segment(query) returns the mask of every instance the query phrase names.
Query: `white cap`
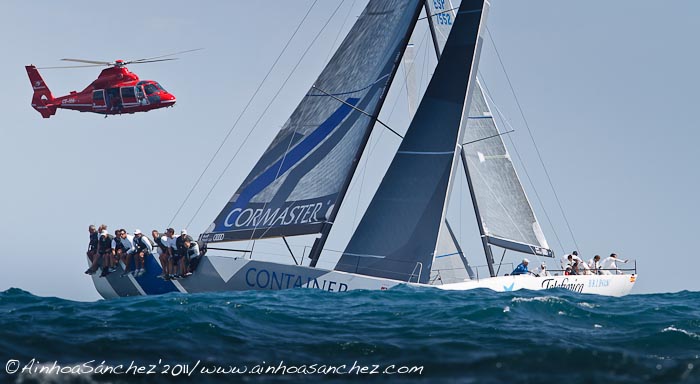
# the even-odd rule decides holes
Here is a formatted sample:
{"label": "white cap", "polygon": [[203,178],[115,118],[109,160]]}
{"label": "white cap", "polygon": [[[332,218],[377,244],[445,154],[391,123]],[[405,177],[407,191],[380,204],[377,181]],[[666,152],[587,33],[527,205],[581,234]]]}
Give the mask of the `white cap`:
{"label": "white cap", "polygon": [[526,258],[525,257],[522,261],[525,263],[529,263],[529,260]]}
{"label": "white cap", "polygon": [[107,230],[103,230],[101,233],[102,236],[108,235],[108,231]]}
{"label": "white cap", "polygon": [[141,230],[140,229],[136,229],[134,232],[134,235],[141,234],[142,234]]}
{"label": "white cap", "polygon": [[182,229],[181,232],[182,235],[187,234],[187,230],[186,229]]}

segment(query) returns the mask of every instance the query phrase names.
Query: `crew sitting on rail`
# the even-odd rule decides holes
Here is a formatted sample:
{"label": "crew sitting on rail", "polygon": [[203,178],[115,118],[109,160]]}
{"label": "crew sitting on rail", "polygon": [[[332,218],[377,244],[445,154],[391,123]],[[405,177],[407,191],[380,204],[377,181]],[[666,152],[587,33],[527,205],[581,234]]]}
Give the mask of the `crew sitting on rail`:
{"label": "crew sitting on rail", "polygon": [[90,260],[90,266],[84,273],[92,276],[100,267],[102,271],[101,278],[115,271],[120,261],[124,262],[124,273],[120,276],[124,277],[131,275],[138,277],[145,273],[146,257],[158,253],[163,272],[159,277],[169,280],[175,278],[189,277],[196,268],[201,258],[206,251],[206,246],[200,250],[200,245],[183,229],[179,237],[174,237],[175,231],[169,227],[162,236],[156,229],[152,231],[153,240],[144,235],[139,229],[135,230],[133,236],[128,234],[125,229],[119,229],[115,231],[115,236],[108,234],[106,225],[102,225],[96,230],[94,225],[89,226],[90,238],[87,255]]}
{"label": "crew sitting on rail", "polygon": [[[98,243],[99,235],[95,226],[96,225],[89,225],[89,238],[90,238],[87,252],[87,256],[89,260],[91,266],[97,255],[97,247]],[[88,273],[89,270],[85,272]]]}
{"label": "crew sitting on rail", "polygon": [[201,246],[199,241],[193,241],[189,248],[190,259],[189,266],[189,271],[193,273],[197,269],[198,265],[202,258],[207,252],[207,248],[206,243],[201,242]]}
{"label": "crew sitting on rail", "polygon": [[167,275],[166,270],[168,262],[168,248],[163,239],[166,236],[161,236],[159,232],[156,229],[152,230],[153,241],[156,245],[155,249],[161,264],[163,270],[162,274],[157,277],[163,278]]}
{"label": "crew sitting on rail", "polygon": [[[111,253],[111,249],[110,249],[112,240],[106,230],[104,224],[99,227],[101,231],[95,245],[90,267],[85,271],[85,274],[92,275],[101,267],[101,262],[104,263],[103,258],[103,253],[107,252]],[[91,231],[90,240],[90,247],[92,247],[93,241],[93,236]],[[90,254],[90,248],[88,254]]]}
{"label": "crew sitting on rail", "polygon": [[127,252],[127,257],[125,263],[125,272],[121,275],[124,276],[130,274],[131,257],[135,255],[134,260],[135,270],[133,274],[136,277],[140,276],[145,273],[144,262],[145,258],[152,254],[153,246],[150,239],[142,234],[141,230],[137,229],[134,231],[133,242],[133,248]]}
{"label": "crew sitting on rail", "polygon": [[176,255],[177,249],[176,244],[176,240],[174,236],[174,228],[168,228],[165,233],[165,235],[161,237],[161,241],[166,248],[167,260],[163,265],[164,273],[163,272],[164,279],[169,280],[174,276],[174,257],[178,257]]}
{"label": "crew sitting on rail", "polygon": [[119,261],[127,262],[127,255],[133,254],[134,250],[133,241],[133,236],[128,234],[124,228],[114,232],[116,236],[113,242],[113,247],[115,251],[115,256],[112,260],[112,267],[110,272],[115,272]]}
{"label": "crew sitting on rail", "polygon": [[189,247],[193,241],[192,237],[188,235],[186,229],[182,229],[181,234],[175,241],[176,246],[175,253],[178,256],[173,261],[176,266],[178,273],[173,277],[186,277],[192,274],[189,271]]}
{"label": "crew sitting on rail", "polygon": [[[101,264],[102,272],[100,277],[104,277],[111,273],[110,269],[110,265],[111,261],[114,256],[114,249],[112,245],[114,237],[109,234],[107,230],[103,230],[101,233],[101,237],[98,241],[98,252],[99,256],[94,264],[101,260]],[[95,273],[96,268],[90,273],[91,274]]]}

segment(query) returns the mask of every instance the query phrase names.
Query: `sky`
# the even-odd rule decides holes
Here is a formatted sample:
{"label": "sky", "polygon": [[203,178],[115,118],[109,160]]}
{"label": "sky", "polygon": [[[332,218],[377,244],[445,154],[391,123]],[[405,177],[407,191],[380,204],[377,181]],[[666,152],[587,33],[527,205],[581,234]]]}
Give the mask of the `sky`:
{"label": "sky", "polygon": [[[0,32],[6,37],[2,45],[0,106],[3,187],[0,191],[0,230],[6,237],[1,251],[0,292],[14,286],[38,295],[81,300],[99,299],[86,270],[87,225],[103,223],[130,231],[187,227],[190,233],[199,234],[211,223],[314,81],[363,8],[367,0],[319,0],[246,111],[246,105],[313,1],[309,0],[269,0],[263,6],[242,1],[192,3],[183,1],[103,2],[8,1],[0,4]],[[514,129],[505,142],[523,158],[515,163],[551,246],[558,255],[578,249],[585,259],[614,252],[636,261],[639,275],[633,294],[700,289],[695,271],[698,258],[693,246],[700,211],[696,196],[700,181],[697,169],[697,90],[700,86],[698,49],[700,2],[679,0],[665,3],[631,0],[574,2],[493,0],[488,21],[489,38],[485,43],[479,69],[492,99],[508,122],[501,130]],[[32,92],[24,65],[57,66],[63,57],[96,60],[136,59],[196,48],[204,50],[181,55],[180,60],[129,67],[143,79],[156,80],[179,99],[175,108],[104,118],[100,115],[63,110],[46,120],[30,107]],[[343,248],[398,145],[398,140],[377,127],[358,171],[363,182],[354,181],[319,266],[331,269],[337,256],[331,251]],[[40,71],[55,96],[84,88],[99,75],[99,68]],[[483,263],[468,199],[455,203],[454,195],[450,207],[460,213],[459,236],[474,265]],[[380,117],[398,131],[407,129],[405,93],[393,87]],[[435,60],[424,42],[416,56],[424,75],[423,89]],[[412,40],[419,47],[426,33],[426,22],[420,20]],[[191,190],[228,132],[232,133],[195,188]],[[289,263],[289,257],[272,251],[281,244],[270,244],[268,257]],[[296,253],[304,252],[304,239],[290,239]],[[555,198],[537,154],[538,150],[556,192]],[[522,256],[508,253],[504,261],[516,264]],[[318,32],[320,38],[302,55]],[[251,140],[242,139],[255,126]],[[556,196],[569,222],[564,221]],[[454,190],[464,190],[458,181]]]}

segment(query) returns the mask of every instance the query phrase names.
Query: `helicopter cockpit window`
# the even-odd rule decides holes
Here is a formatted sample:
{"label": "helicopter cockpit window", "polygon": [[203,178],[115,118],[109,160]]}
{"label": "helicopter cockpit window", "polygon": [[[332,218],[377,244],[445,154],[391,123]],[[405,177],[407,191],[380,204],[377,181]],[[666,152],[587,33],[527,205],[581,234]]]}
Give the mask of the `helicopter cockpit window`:
{"label": "helicopter cockpit window", "polygon": [[167,92],[159,83],[155,82],[153,84],[160,90],[165,91],[163,92]]}
{"label": "helicopter cockpit window", "polygon": [[152,84],[146,84],[144,87],[144,89],[147,95],[150,95],[154,93],[158,92],[158,88],[154,84],[150,83]]}

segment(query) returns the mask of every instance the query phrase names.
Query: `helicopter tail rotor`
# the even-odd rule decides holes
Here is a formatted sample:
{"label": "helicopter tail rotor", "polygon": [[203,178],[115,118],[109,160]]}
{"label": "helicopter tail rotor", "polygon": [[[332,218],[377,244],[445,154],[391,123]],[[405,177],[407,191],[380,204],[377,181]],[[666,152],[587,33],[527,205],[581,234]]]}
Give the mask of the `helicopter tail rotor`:
{"label": "helicopter tail rotor", "polygon": [[25,67],[34,91],[31,104],[33,108],[39,112],[44,118],[48,118],[56,113],[56,105],[54,105],[54,97],[35,66],[31,65]]}

